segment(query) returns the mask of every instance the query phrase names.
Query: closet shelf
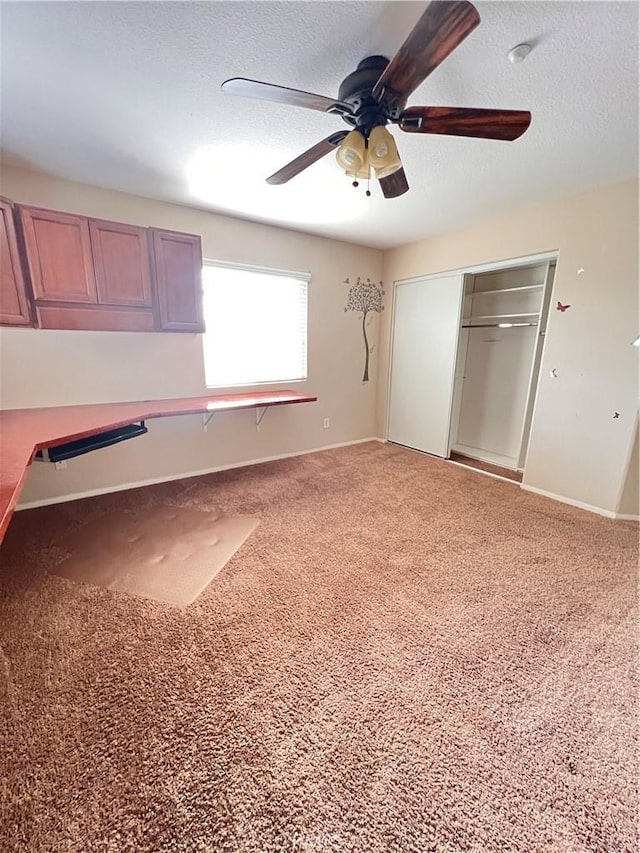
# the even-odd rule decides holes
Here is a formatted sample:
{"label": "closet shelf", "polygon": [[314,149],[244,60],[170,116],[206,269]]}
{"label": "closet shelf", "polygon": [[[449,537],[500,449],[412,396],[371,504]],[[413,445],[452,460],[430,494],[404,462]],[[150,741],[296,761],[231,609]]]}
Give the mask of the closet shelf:
{"label": "closet shelf", "polygon": [[508,293],[523,292],[538,290],[542,290],[545,284],[538,284],[536,285],[531,285],[519,287],[502,288],[487,290],[473,291],[470,295],[474,297],[484,295],[492,295]]}
{"label": "closet shelf", "polygon": [[533,321],[531,322],[503,322],[481,323],[476,323],[462,324],[462,329],[500,328],[511,328],[534,327],[538,327],[538,321]]}
{"label": "closet shelf", "polygon": [[539,312],[529,312],[525,313],[512,313],[493,315],[472,315],[465,319],[470,322],[474,320],[508,320],[516,318],[528,318],[532,317],[539,318],[540,314]]}

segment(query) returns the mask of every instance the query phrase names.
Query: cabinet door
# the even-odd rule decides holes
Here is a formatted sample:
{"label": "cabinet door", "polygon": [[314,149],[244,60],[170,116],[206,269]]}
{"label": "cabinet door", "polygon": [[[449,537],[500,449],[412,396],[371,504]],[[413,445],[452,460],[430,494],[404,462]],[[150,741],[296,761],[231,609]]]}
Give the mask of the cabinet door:
{"label": "cabinet door", "polygon": [[6,201],[0,200],[0,324],[7,325],[32,325],[23,272],[17,243],[13,217],[12,205]]}
{"label": "cabinet door", "polygon": [[19,207],[27,258],[35,299],[82,303],[97,303],[88,219],[70,214],[28,207]]}
{"label": "cabinet door", "polygon": [[435,277],[396,285],[389,416],[389,440],[413,448],[446,458],[449,451],[449,430],[453,398],[455,367],[462,301],[463,277],[460,273]]}
{"label": "cabinet door", "polygon": [[89,224],[98,299],[99,304],[130,306],[151,307],[152,303],[151,281],[146,228],[99,220],[90,220]]}
{"label": "cabinet door", "polygon": [[201,240],[199,236],[156,229],[152,229],[151,236],[159,310],[160,329],[170,331],[184,331],[199,332],[204,331],[202,308],[202,261]]}

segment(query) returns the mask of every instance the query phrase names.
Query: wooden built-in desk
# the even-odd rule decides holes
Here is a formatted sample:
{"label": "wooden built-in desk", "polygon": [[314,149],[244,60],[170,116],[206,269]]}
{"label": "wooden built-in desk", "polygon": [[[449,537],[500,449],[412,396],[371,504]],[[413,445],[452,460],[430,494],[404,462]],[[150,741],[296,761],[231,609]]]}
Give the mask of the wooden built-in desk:
{"label": "wooden built-in desk", "polygon": [[153,418],[202,413],[213,414],[217,412],[267,407],[316,401],[316,397],[289,391],[276,391],[144,401],[10,410],[0,411],[0,543],[3,538],[35,454],[39,450],[56,446],[130,424]]}

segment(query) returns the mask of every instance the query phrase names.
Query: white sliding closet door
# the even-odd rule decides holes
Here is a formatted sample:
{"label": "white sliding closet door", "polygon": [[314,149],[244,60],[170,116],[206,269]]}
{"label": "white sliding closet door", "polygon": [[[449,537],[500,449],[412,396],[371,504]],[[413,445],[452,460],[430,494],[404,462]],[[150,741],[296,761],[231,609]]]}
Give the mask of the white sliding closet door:
{"label": "white sliding closet door", "polygon": [[454,383],[454,373],[460,324],[463,284],[463,274],[450,274],[396,285],[391,378],[389,424],[389,440],[410,447],[446,458],[449,450],[449,433]]}

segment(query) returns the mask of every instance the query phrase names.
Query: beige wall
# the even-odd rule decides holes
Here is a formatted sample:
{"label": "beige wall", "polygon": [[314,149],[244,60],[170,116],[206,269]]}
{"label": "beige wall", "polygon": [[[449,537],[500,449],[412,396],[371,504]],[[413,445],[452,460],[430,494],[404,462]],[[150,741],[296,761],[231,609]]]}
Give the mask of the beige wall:
{"label": "beige wall", "polygon": [[[287,385],[319,396],[319,403],[270,411],[257,432],[252,411],[217,416],[204,433],[199,416],[149,421],[149,436],[70,461],[64,472],[42,464],[33,467],[22,498],[25,503],[197,471],[384,434],[388,384],[392,281],[556,250],[560,253],[553,296],[572,306],[566,313],[551,311],[525,479],[529,486],[611,512],[638,514],[638,493],[633,452],[638,395],[638,350],[628,345],[638,335],[638,183],[624,181],[587,194],[486,221],[474,227],[384,253],[387,306],[380,318],[374,316],[370,332],[374,348],[370,384],[361,384],[363,354],[358,319],[344,312],[347,276],[382,277],[384,256],[379,251],[12,169],[2,171],[2,193],[15,200],[105,218],[201,233],[205,258],[311,272],[309,319],[309,380]],[[5,408],[197,395],[205,391],[200,336],[185,334],[102,333],[3,329],[1,335],[0,405]],[[332,418],[330,431],[321,429],[324,416]],[[554,366],[559,379],[548,377]]]}
{"label": "beige wall", "polygon": [[[309,295],[309,380],[281,385],[318,396],[319,402],[270,410],[257,431],[253,411],[217,415],[204,433],[199,416],[150,421],[148,436],[69,461],[67,470],[57,471],[45,464],[34,464],[21,498],[24,503],[153,479],[376,436],[377,315],[373,317],[369,335],[374,346],[371,383],[361,383],[364,354],[359,320],[355,314],[344,312],[348,287],[343,283],[346,276],[381,279],[382,255],[380,251],[79,184],[54,179],[21,170],[3,169],[2,194],[16,201],[98,217],[202,234],[204,258],[312,273]],[[201,336],[193,334],[159,334],[53,331],[4,328],[1,335],[1,408],[10,408],[199,395],[205,392]],[[331,417],[330,430],[322,429],[323,417]]]}
{"label": "beige wall", "polygon": [[[572,306],[565,313],[551,310],[524,481],[528,486],[610,512],[617,512],[627,478],[638,407],[638,350],[630,345],[638,333],[638,181],[626,181],[547,205],[524,208],[508,216],[493,218],[473,227],[385,252],[384,277],[389,295],[394,281],[558,250],[559,256],[553,297]],[[378,411],[379,433],[383,435],[386,418],[391,312],[389,303],[381,327]],[[551,369],[556,368],[557,380],[548,376]]]}

